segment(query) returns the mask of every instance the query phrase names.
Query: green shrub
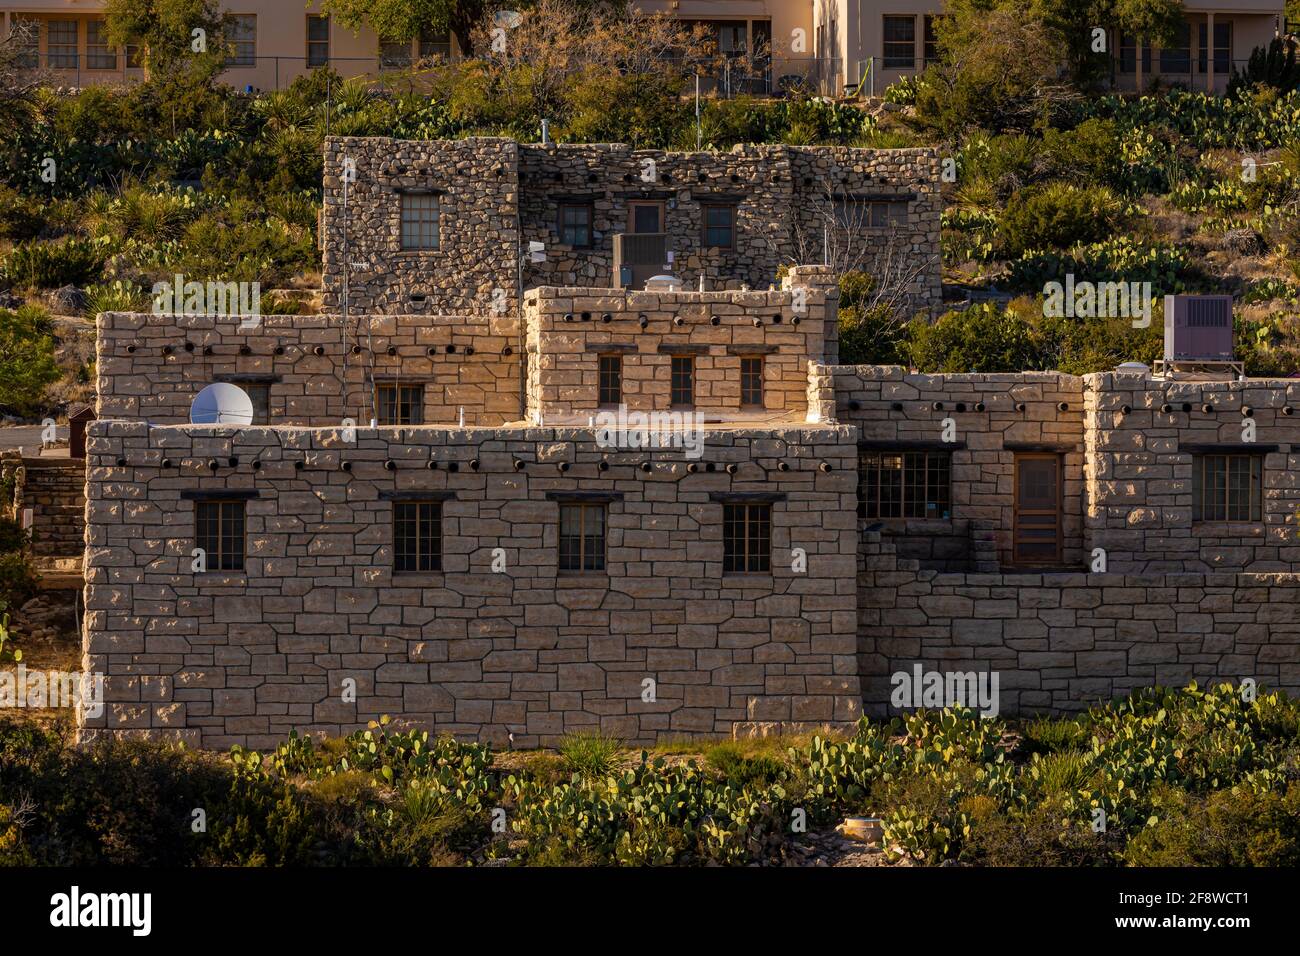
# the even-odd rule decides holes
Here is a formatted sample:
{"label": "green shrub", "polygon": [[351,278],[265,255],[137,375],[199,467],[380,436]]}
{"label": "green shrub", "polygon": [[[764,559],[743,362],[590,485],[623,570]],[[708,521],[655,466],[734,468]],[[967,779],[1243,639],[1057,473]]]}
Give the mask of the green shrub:
{"label": "green shrub", "polygon": [[986,303],[945,314],[933,323],[918,321],[911,324],[905,350],[911,364],[922,372],[995,372],[1035,370],[1043,367],[1043,357],[1035,339],[1033,326],[1016,312]]}
{"label": "green shrub", "polygon": [[1095,243],[1077,245],[1064,252],[1031,250],[1007,264],[1007,286],[1016,291],[1040,293],[1048,281],[1063,282],[1068,274],[1093,282],[1151,282],[1154,296],[1188,291],[1200,285],[1200,279],[1192,265],[1189,253],[1182,247],[1147,243],[1123,236]]}
{"label": "green shrub", "polygon": [[0,309],[0,407],[13,413],[26,414],[40,409],[46,388],[59,378],[60,373],[55,358],[55,343],[48,314],[40,308],[25,305],[13,311]]}
{"label": "green shrub", "polygon": [[1125,863],[1143,866],[1237,866],[1294,867],[1300,864],[1300,784],[1293,782],[1282,792],[1254,792],[1245,786],[1210,793],[1203,798],[1172,789],[1163,792],[1155,807],[1158,820],[1131,838],[1124,852]]}
{"label": "green shrub", "polygon": [[1052,753],[1075,750],[1087,745],[1089,735],[1085,724],[1078,720],[1070,719],[1036,718],[1027,723],[1024,728],[1024,738],[1031,752],[1040,753]]}
{"label": "green shrub", "polygon": [[725,742],[709,748],[705,753],[706,762],[721,774],[730,785],[738,789],[750,786],[766,786],[776,782],[786,776],[787,768],[783,762],[769,755],[748,755],[735,742]]}
{"label": "green shrub", "polygon": [[22,241],[37,236],[45,223],[39,206],[35,201],[24,196],[8,186],[0,185],[0,238],[12,241]]}
{"label": "green shrub", "polygon": [[99,272],[103,265],[104,257],[100,248],[90,240],[74,237],[66,237],[53,241],[25,241],[14,247],[5,260],[4,273],[9,282],[19,288],[53,289],[68,285],[81,285]]}
{"label": "green shrub", "polygon": [[1126,220],[1126,204],[1106,187],[1096,186],[1081,187],[1061,182],[1055,182],[1019,191],[1008,203],[1001,218],[1001,241],[1004,252],[1011,257],[1022,256],[1028,249],[1061,248],[1101,241],[1112,235]]}

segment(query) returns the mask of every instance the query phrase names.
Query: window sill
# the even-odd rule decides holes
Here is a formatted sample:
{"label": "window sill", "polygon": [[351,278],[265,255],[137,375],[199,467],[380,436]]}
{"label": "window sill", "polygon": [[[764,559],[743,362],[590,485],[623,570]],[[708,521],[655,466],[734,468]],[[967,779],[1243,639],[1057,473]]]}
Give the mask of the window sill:
{"label": "window sill", "polygon": [[247,585],[248,581],[247,571],[207,571],[205,572],[195,572],[193,576],[196,584],[207,586],[226,586]]}
{"label": "window sill", "polygon": [[610,579],[607,573],[599,572],[573,572],[561,571],[557,573],[555,586],[557,590],[576,590],[581,589],[608,590],[610,586]]}
{"label": "window sill", "polygon": [[1256,535],[1265,535],[1267,528],[1266,523],[1259,521],[1201,520],[1192,522],[1192,531]]}

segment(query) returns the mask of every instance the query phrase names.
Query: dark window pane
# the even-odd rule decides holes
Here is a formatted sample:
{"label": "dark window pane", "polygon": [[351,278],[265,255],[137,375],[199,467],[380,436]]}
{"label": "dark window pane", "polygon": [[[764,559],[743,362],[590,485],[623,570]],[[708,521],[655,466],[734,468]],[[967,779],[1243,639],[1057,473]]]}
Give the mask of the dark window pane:
{"label": "dark window pane", "polygon": [[734,504],[726,503],[723,509],[724,574],[749,573],[770,573],[771,529],[771,504]]}
{"label": "dark window pane", "polygon": [[693,374],[694,370],[694,358],[690,356],[672,356],[671,361],[671,388],[670,403],[675,406],[690,406],[694,404]]}
{"label": "dark window pane", "polygon": [[763,359],[759,357],[741,358],[741,405],[762,407],[764,403],[763,396]]}
{"label": "dark window pane", "polygon": [[860,457],[859,484],[859,516],[866,519],[905,518],[945,519],[950,517],[950,454],[943,452],[863,452]]}
{"label": "dark window pane", "polygon": [[195,502],[195,532],[196,546],[205,552],[206,570],[211,571],[241,571],[244,567],[245,503],[241,500],[211,500]]}
{"label": "dark window pane", "polygon": [[593,245],[592,228],[592,207],[584,204],[560,205],[559,231],[561,243],[576,248],[589,248]]}
{"label": "dark window pane", "polygon": [[916,20],[914,15],[900,16],[885,15],[883,21],[883,64],[885,68],[908,69],[915,67],[915,42]]}
{"label": "dark window pane", "polygon": [[601,355],[599,359],[599,387],[598,404],[615,406],[620,404],[622,400],[621,389],[622,367],[622,357],[618,355]]}
{"label": "dark window pane", "polygon": [[434,501],[403,501],[394,503],[393,511],[394,569],[395,573],[415,573],[441,570],[442,542],[442,503]]}
{"label": "dark window pane", "polygon": [[560,508],[559,535],[559,556],[558,567],[561,572],[604,571],[606,566],[605,533],[606,513],[604,504],[572,503],[561,503]]}
{"label": "dark window pane", "polygon": [[406,250],[438,250],[439,244],[440,210],[438,196],[430,194],[403,193],[401,197],[401,249]]}

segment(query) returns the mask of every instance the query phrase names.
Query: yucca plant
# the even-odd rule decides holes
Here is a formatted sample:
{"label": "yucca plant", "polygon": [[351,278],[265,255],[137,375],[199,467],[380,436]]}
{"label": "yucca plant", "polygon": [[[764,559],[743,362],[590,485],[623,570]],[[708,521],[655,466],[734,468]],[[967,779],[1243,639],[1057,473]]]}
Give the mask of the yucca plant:
{"label": "yucca plant", "polygon": [[561,739],[558,750],[568,769],[585,777],[605,776],[613,772],[621,742],[615,739],[599,733],[570,733]]}

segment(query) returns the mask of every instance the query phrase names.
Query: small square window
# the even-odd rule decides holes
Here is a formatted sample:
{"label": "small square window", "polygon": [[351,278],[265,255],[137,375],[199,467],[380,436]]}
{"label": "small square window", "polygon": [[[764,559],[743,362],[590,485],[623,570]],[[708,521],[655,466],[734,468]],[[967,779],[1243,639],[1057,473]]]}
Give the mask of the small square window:
{"label": "small square window", "polygon": [[764,403],[763,394],[763,375],[764,359],[760,356],[746,357],[741,359],[741,405],[749,407],[763,407]]}
{"label": "small square window", "polygon": [[424,386],[418,384],[410,385],[393,383],[376,385],[376,413],[377,423],[382,426],[407,426],[423,424]]}
{"label": "small square window", "polygon": [[735,244],[736,206],[729,204],[724,205],[706,205],[702,207],[704,227],[703,244],[707,247],[714,247],[726,249],[733,249]]}
{"label": "small square window", "polygon": [[196,546],[204,551],[207,571],[243,571],[245,562],[245,501],[214,499],[195,502],[195,536]]}
{"label": "small square window", "polygon": [[599,356],[599,368],[598,372],[599,384],[598,404],[604,406],[616,406],[621,404],[622,398],[621,385],[623,360],[621,355],[617,354]]}
{"label": "small square window", "polygon": [[450,34],[445,31],[437,31],[427,28],[421,32],[418,40],[419,56],[423,59],[435,56],[450,57],[451,49]]}
{"label": "small square window", "polygon": [[770,573],[771,533],[771,505],[767,503],[724,503],[723,508],[724,574],[755,573]]}
{"label": "small square window", "polygon": [[671,356],[671,379],[670,400],[671,406],[684,407],[690,407],[694,405],[694,356]]}
{"label": "small square window", "polygon": [[401,249],[406,250],[438,250],[440,243],[440,210],[439,197],[433,194],[415,193],[401,193]]}
{"label": "small square window", "polygon": [[561,244],[576,248],[590,248],[593,244],[592,220],[593,212],[591,205],[578,203],[579,204],[562,204],[559,208],[559,223],[558,228]]}
{"label": "small square window", "polygon": [[442,567],[442,503],[438,501],[397,501],[393,507],[394,573],[415,573],[440,571]]}
{"label": "small square window", "polygon": [[1206,454],[1193,456],[1193,521],[1258,522],[1262,520],[1262,472],[1263,456],[1256,454]]}
{"label": "small square window", "polygon": [[597,572],[606,570],[605,530],[606,526],[606,505],[602,503],[585,503],[564,503],[560,504],[559,555],[558,567],[561,572]]}

